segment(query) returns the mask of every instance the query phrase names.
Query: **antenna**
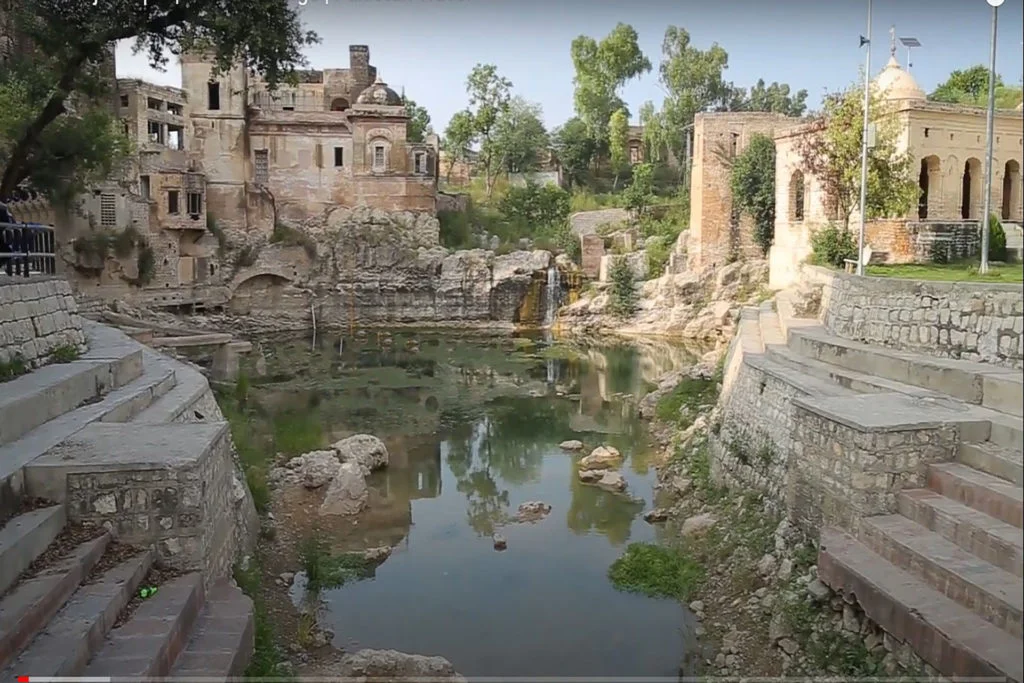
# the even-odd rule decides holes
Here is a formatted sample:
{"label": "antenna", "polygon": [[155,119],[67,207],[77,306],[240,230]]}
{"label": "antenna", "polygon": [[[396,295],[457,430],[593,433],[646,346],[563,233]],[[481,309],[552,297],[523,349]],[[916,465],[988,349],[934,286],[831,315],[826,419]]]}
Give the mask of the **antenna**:
{"label": "antenna", "polygon": [[908,71],[912,67],[911,58],[911,49],[921,47],[922,45],[918,39],[913,37],[900,37],[899,39],[901,43],[907,50],[907,67]]}

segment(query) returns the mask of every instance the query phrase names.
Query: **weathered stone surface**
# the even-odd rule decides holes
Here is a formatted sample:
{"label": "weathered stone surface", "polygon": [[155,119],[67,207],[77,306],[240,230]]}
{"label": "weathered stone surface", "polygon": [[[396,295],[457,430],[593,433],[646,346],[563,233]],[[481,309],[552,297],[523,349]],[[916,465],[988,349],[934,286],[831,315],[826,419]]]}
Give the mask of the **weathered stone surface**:
{"label": "weathered stone surface", "polygon": [[701,534],[715,526],[718,521],[716,517],[710,513],[704,513],[689,518],[685,520],[680,530],[681,535],[686,536],[692,536]]}
{"label": "weathered stone surface", "polygon": [[368,497],[368,490],[361,469],[355,463],[347,462],[340,465],[328,489],[319,511],[320,516],[347,516],[358,514],[365,507]]}
{"label": "weathered stone surface", "polygon": [[586,469],[578,471],[578,477],[581,482],[586,483],[596,483],[609,471],[605,470],[584,470]]}
{"label": "weathered stone surface", "polygon": [[650,523],[657,523],[666,521],[668,517],[668,511],[660,508],[656,508],[645,512],[643,516],[644,520]]}
{"label": "weathered stone surface", "polygon": [[597,447],[588,455],[580,459],[579,466],[581,470],[603,470],[620,466],[622,461],[622,457],[619,451],[611,446],[604,445]]}
{"label": "weathered stone surface", "polygon": [[517,512],[517,520],[521,522],[534,522],[544,518],[551,512],[552,506],[546,503],[539,501],[529,501],[519,505]]}
{"label": "weathered stone surface", "polygon": [[367,474],[372,471],[388,465],[389,455],[385,443],[375,436],[364,434],[358,434],[336,442],[332,445],[332,449],[336,451],[338,460],[342,462],[354,462]]}
{"label": "weathered stone surface", "polygon": [[29,368],[37,367],[50,361],[53,350],[62,347],[85,351],[86,339],[78,309],[67,282],[59,279],[33,277],[28,281],[22,282],[6,280],[2,286],[3,295],[0,299],[0,363],[6,363],[18,358]]}
{"label": "weathered stone surface", "polygon": [[605,471],[601,477],[596,483],[600,487],[611,491],[620,493],[626,490],[628,484],[620,472],[612,471]]}
{"label": "weathered stone surface", "polygon": [[455,670],[451,663],[444,658],[402,653],[394,650],[380,650],[364,649],[343,657],[337,666],[331,667],[333,676],[358,680],[371,680],[382,683],[389,681],[397,682],[417,679],[426,680],[439,680],[466,681]]}
{"label": "weathered stone surface", "polygon": [[584,446],[582,442],[578,440],[566,440],[559,444],[559,446],[562,450],[571,451],[577,451],[582,450]]}

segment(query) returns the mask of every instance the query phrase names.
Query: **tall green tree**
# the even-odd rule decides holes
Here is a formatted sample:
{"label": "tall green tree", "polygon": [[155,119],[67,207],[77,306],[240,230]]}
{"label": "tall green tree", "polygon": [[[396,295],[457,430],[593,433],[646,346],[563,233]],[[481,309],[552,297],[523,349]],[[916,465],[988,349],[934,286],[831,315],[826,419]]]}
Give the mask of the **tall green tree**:
{"label": "tall green tree", "polygon": [[410,117],[407,126],[407,141],[419,143],[424,141],[426,136],[433,132],[431,125],[431,118],[426,108],[419,105],[413,100],[403,95],[402,101],[407,113]]}
{"label": "tall green tree", "polygon": [[464,110],[454,114],[444,132],[443,139],[441,145],[446,157],[446,181],[450,182],[452,171],[456,163],[468,161],[468,155],[470,147],[473,143],[476,135],[472,112]]}
{"label": "tall green tree", "polygon": [[628,145],[629,125],[626,110],[619,108],[612,116],[609,122],[609,146],[610,160],[615,173],[613,188],[617,188],[620,174],[628,165]]}
{"label": "tall green tree", "polygon": [[510,100],[507,108],[498,118],[493,143],[499,155],[502,169],[508,174],[525,173],[535,170],[549,144],[548,134],[542,122],[542,110],[539,104],[529,102],[522,97],[516,96]]}
{"label": "tall green tree", "polygon": [[662,161],[663,154],[668,144],[668,131],[664,124],[664,117],[655,108],[653,102],[647,101],[642,106],[640,112],[640,124],[643,130],[644,158],[649,161],[658,162]]}
{"label": "tall green tree", "polygon": [[[855,85],[845,91],[826,98],[822,114],[813,123],[812,132],[799,138],[798,149],[805,170],[815,177],[824,189],[826,201],[847,228],[851,214],[858,207],[860,194],[863,103],[863,86]],[[875,128],[875,143],[868,156],[867,218],[903,216],[919,200],[920,190],[913,172],[911,155],[897,151],[899,124],[890,107],[875,93],[871,93],[870,110]]]}
{"label": "tall green tree", "polygon": [[774,141],[766,135],[755,133],[751,138],[746,148],[734,161],[731,171],[731,189],[733,201],[742,213],[749,215],[753,220],[755,228],[755,239],[766,256],[773,240],[775,217],[775,179],[776,171],[775,167],[776,153]]}
{"label": "tall green tree", "polygon": [[623,193],[625,207],[633,211],[638,218],[642,218],[653,197],[653,165],[648,162],[638,164],[634,167],[630,184]]}
{"label": "tall green tree", "polygon": [[[956,70],[928,96],[931,101],[976,106],[987,106],[989,69],[982,65],[977,65],[964,70]],[[995,108],[1011,109],[1020,104],[1024,95],[1020,87],[1006,86],[1000,76],[996,73],[995,84]]]}
{"label": "tall green tree", "polygon": [[596,152],[596,143],[589,133],[587,126],[579,117],[573,117],[553,132],[553,145],[564,175],[570,186],[582,186],[586,180],[587,171]]}
{"label": "tall green tree", "polygon": [[49,153],[42,150],[64,136],[46,134],[63,117],[76,115],[70,109],[84,110],[93,101],[97,101],[114,85],[105,66],[109,46],[118,40],[135,39],[136,50],[147,53],[151,66],[164,66],[169,54],[195,49],[213,53],[220,71],[238,62],[264,76],[272,87],[295,72],[295,68],[305,63],[300,48],[317,40],[315,33],[303,31],[295,5],[287,0],[97,0],[88,3],[74,0],[35,0],[27,3],[14,3],[9,11],[16,31],[34,48],[30,54],[47,95],[32,102],[21,123],[8,129],[3,145],[0,197],[7,196],[22,182],[33,176],[33,168],[45,159],[66,154],[68,150],[51,147]]}
{"label": "tall green tree", "polygon": [[749,111],[778,113],[793,117],[803,116],[807,108],[806,101],[808,93],[804,88],[792,94],[789,84],[774,82],[766,86],[764,79],[759,79],[755,85],[748,90],[741,88],[734,88],[734,95],[729,111]]}
{"label": "tall green tree", "polygon": [[508,109],[511,97],[512,81],[499,75],[496,66],[489,64],[477,64],[472,70],[467,78],[466,87],[469,98],[469,111],[472,117],[474,135],[480,146],[480,168],[484,171],[486,192],[488,199],[493,191],[494,180],[501,167],[502,157],[500,148],[495,144],[495,133],[500,118]]}
{"label": "tall green tree", "polygon": [[577,115],[586,125],[590,134],[599,145],[605,145],[607,138],[609,121],[613,113],[625,106],[618,93],[622,86],[630,80],[650,71],[652,67],[650,62],[639,47],[637,34],[634,27],[620,22],[608,35],[599,41],[583,34],[573,40],[570,51],[575,71],[574,84],[574,104]]}

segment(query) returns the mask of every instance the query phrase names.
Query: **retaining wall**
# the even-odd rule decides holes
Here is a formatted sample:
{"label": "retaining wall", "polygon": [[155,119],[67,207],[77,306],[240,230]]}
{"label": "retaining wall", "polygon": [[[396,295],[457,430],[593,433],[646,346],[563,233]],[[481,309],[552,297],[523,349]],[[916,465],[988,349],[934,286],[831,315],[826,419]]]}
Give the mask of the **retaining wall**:
{"label": "retaining wall", "polygon": [[19,356],[28,367],[35,367],[45,364],[54,350],[63,346],[73,346],[83,350],[86,341],[77,307],[68,283],[63,279],[36,277],[17,279],[0,276],[0,362],[8,362]]}

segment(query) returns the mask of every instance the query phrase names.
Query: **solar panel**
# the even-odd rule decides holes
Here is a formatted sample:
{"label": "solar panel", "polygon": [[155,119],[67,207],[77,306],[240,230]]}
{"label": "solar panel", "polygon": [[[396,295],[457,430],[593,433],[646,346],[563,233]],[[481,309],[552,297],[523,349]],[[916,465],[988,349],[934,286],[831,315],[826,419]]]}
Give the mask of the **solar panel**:
{"label": "solar panel", "polygon": [[917,48],[923,46],[918,39],[911,37],[900,37],[899,39],[903,46],[907,48]]}

